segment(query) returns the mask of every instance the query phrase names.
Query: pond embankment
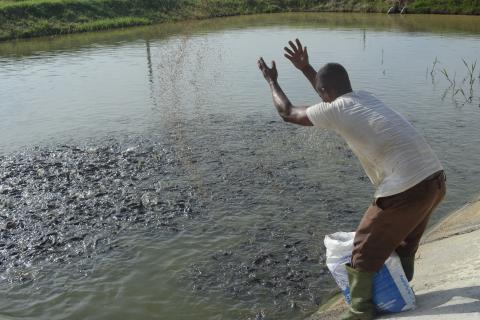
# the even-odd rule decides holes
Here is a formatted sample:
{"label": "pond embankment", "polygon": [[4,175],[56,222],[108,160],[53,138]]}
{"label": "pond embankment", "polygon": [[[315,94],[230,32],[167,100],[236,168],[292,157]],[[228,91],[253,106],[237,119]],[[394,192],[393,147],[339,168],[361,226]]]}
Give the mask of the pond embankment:
{"label": "pond embankment", "polygon": [[[390,6],[388,2],[376,0],[370,1],[364,0],[360,1],[344,0],[337,1],[325,0],[304,1],[298,0],[152,0],[0,0],[0,41],[13,39],[83,32],[157,23],[190,19],[201,19],[217,17],[263,13],[302,11],[322,12],[326,11],[347,12],[386,12]],[[408,6],[408,13],[476,14],[480,14],[480,3],[476,1],[441,1],[419,0],[410,2]]]}
{"label": "pond embankment", "polygon": [[[425,238],[417,254],[416,274],[412,284],[417,300],[417,309],[408,312],[381,317],[381,319],[433,319],[480,319],[480,280],[478,276],[478,270],[480,270],[480,258],[477,254],[480,250],[480,197],[479,197],[447,217],[430,231]],[[346,306],[342,298],[337,296],[333,299],[317,313],[310,317],[309,320],[318,320],[337,319]]]}

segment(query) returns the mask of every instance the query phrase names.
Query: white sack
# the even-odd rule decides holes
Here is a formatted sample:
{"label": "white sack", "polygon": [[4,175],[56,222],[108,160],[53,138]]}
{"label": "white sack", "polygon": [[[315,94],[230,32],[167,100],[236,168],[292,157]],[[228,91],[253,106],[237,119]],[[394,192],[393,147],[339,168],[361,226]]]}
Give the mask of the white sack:
{"label": "white sack", "polygon": [[[376,273],[374,278],[373,301],[378,311],[383,312],[398,312],[415,309],[415,296],[407,280],[398,255],[394,252],[387,260],[382,268]],[[350,301],[348,275],[344,264],[350,263],[353,247],[354,232],[338,232],[325,237],[324,242],[326,249],[326,264],[345,297],[346,301],[349,305]]]}

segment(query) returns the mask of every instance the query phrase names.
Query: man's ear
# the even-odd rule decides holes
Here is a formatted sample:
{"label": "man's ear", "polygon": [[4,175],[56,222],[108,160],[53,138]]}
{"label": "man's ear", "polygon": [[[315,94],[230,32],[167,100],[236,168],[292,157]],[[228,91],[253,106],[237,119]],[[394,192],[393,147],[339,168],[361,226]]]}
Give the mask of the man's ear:
{"label": "man's ear", "polygon": [[332,102],[336,99],[337,95],[336,91],[332,89],[326,89],[325,92],[326,96],[328,100],[328,102]]}
{"label": "man's ear", "polygon": [[322,98],[324,102],[331,102],[331,96],[329,91],[328,90],[324,90],[322,94],[323,94]]}

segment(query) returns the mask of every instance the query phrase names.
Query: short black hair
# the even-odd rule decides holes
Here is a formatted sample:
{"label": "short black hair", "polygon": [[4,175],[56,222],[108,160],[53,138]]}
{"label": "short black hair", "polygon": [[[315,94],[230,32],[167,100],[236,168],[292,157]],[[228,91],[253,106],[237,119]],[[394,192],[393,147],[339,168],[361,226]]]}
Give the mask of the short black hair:
{"label": "short black hair", "polygon": [[330,90],[334,90],[338,95],[341,95],[352,91],[350,80],[347,71],[341,64],[337,63],[328,63],[319,69],[316,75],[316,84],[318,91],[322,88]]}

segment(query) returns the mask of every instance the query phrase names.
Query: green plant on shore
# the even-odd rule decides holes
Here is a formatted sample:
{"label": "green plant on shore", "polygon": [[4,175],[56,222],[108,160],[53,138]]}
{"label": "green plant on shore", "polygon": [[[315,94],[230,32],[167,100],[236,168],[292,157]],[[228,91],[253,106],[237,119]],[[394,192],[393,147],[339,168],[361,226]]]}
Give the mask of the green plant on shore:
{"label": "green plant on shore", "polygon": [[[382,0],[222,0],[0,0],[0,41],[10,39],[88,31],[156,23],[170,21],[263,13],[300,11],[323,12],[329,11],[342,12],[386,12],[389,4]],[[409,12],[416,13],[480,14],[480,0],[441,1],[421,0],[414,0],[409,2]]]}

